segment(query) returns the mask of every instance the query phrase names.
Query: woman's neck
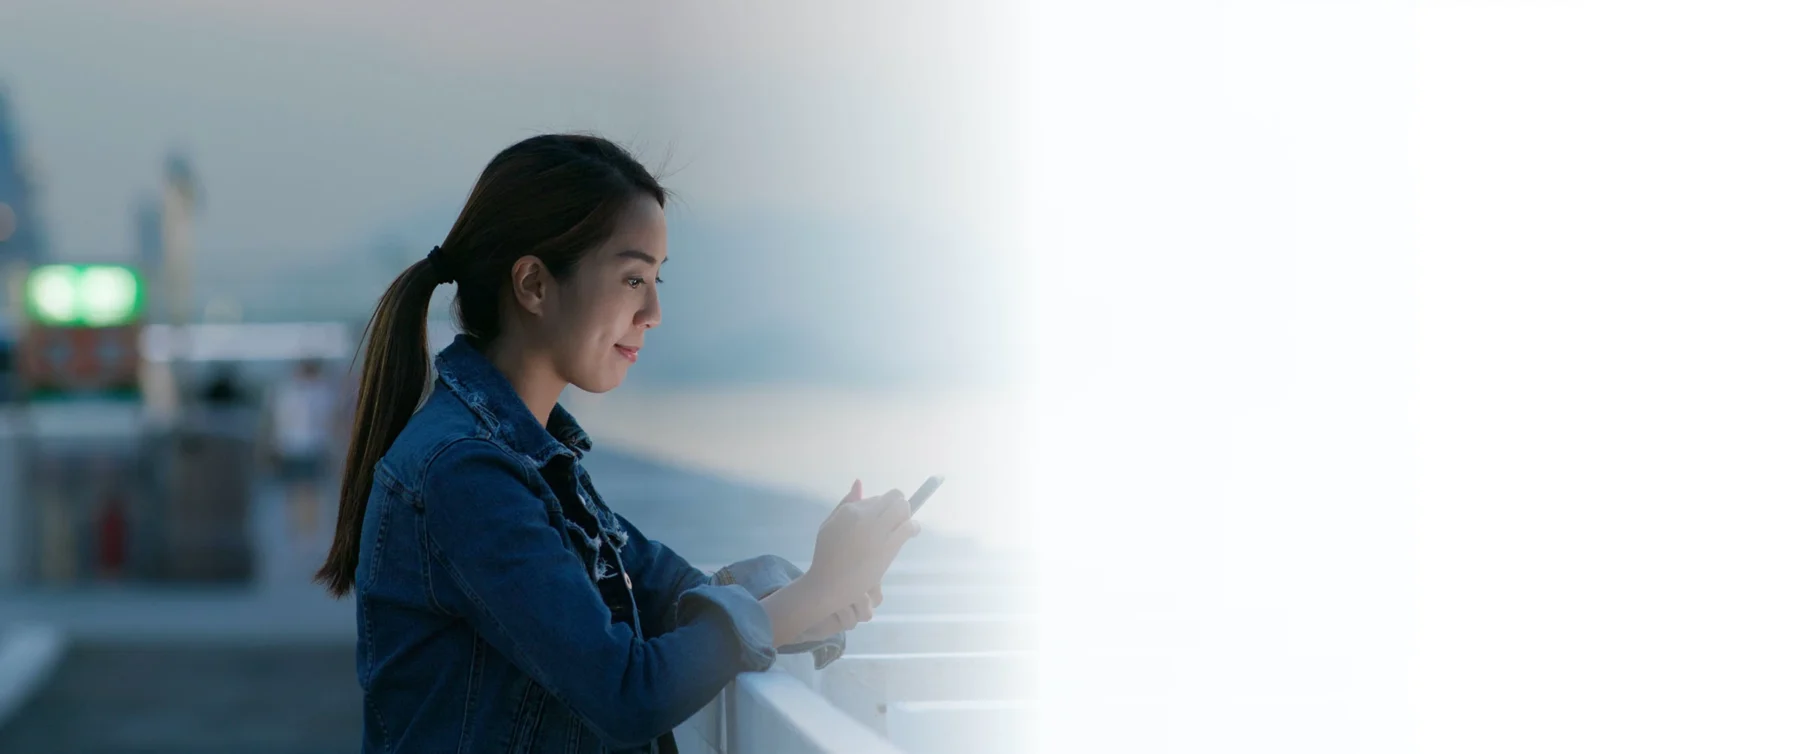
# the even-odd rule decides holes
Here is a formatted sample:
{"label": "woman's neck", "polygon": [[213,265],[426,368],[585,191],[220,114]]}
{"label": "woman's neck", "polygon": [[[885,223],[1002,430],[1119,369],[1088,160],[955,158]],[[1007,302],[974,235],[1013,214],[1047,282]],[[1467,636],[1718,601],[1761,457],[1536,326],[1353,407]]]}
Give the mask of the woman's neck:
{"label": "woman's neck", "polygon": [[507,379],[540,425],[547,425],[550,414],[567,383],[557,376],[548,360],[503,339],[489,347],[487,355],[490,361]]}

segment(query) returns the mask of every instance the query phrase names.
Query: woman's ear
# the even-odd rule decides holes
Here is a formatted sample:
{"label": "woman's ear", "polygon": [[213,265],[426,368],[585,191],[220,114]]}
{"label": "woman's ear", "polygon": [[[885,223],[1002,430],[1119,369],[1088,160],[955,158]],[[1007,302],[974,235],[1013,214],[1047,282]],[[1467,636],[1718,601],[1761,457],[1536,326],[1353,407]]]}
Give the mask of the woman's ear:
{"label": "woman's ear", "polygon": [[537,316],[543,316],[550,279],[547,269],[539,257],[527,255],[516,260],[511,269],[511,288],[514,299],[524,311]]}

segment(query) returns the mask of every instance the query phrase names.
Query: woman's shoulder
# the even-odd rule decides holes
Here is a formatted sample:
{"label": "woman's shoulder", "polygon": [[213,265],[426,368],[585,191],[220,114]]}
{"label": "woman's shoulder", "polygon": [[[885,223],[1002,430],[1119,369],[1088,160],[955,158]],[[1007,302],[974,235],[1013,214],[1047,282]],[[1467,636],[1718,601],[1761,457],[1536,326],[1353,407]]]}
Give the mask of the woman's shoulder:
{"label": "woman's shoulder", "polygon": [[384,455],[378,465],[382,474],[411,488],[421,488],[428,472],[435,466],[442,467],[447,460],[486,457],[497,460],[507,458],[505,448],[494,441],[492,434],[462,402],[442,391],[435,391],[413,415]]}

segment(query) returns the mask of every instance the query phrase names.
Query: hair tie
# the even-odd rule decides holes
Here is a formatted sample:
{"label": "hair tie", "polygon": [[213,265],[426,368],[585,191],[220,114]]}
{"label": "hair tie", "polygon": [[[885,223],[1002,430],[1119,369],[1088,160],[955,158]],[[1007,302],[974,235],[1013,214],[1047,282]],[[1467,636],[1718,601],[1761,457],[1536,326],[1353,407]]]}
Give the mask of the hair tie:
{"label": "hair tie", "polygon": [[439,246],[434,246],[427,256],[427,262],[435,274],[435,283],[441,285],[455,282],[456,275],[447,257]]}

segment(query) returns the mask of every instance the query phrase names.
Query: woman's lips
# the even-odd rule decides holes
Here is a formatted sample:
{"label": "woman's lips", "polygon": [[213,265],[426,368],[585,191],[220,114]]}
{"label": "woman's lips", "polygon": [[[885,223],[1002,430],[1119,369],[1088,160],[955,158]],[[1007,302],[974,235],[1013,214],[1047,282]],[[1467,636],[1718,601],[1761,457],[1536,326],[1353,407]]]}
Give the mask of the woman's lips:
{"label": "woman's lips", "polygon": [[638,358],[638,348],[619,345],[615,345],[614,348],[624,355],[629,362],[635,363]]}

